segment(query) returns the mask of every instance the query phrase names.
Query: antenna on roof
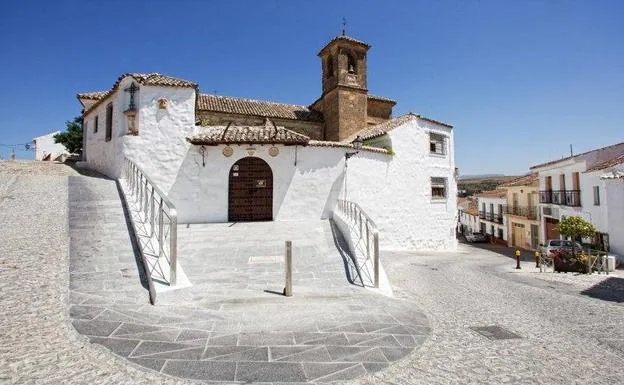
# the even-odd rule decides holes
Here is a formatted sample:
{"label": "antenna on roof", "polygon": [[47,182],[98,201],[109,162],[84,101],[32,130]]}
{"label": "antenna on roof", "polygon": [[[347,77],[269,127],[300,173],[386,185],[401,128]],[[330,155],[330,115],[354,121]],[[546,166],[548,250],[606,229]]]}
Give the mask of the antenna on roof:
{"label": "antenna on roof", "polygon": [[346,30],[347,22],[345,17],[343,17],[342,20],[342,34],[343,36],[346,35]]}
{"label": "antenna on roof", "polygon": [[571,143],[570,145],[570,155],[572,158],[573,154],[573,148]]}

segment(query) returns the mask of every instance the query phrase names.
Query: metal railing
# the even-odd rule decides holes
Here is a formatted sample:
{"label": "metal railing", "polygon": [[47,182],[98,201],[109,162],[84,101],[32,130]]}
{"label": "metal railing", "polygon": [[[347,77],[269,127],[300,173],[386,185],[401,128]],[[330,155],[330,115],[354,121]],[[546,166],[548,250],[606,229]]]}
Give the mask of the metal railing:
{"label": "metal railing", "polygon": [[540,203],[549,203],[574,207],[578,207],[581,206],[580,195],[580,190],[545,190],[540,192]]}
{"label": "metal railing", "polygon": [[505,205],[505,213],[511,215],[525,217],[529,219],[537,219],[537,207],[524,206],[512,205]]}
{"label": "metal railing", "polygon": [[[148,274],[154,278],[159,278],[167,282],[171,286],[176,285],[177,271],[177,212],[175,207],[169,199],[143,171],[140,167],[126,157],[124,164],[124,170],[128,191],[134,199],[145,226],[143,229],[146,237],[149,237],[148,241],[152,246],[151,254],[147,253],[153,262],[148,263]],[[163,257],[169,265],[168,279],[159,262]]]}
{"label": "metal railing", "polygon": [[355,247],[359,247],[360,251],[364,254],[367,260],[373,259],[373,278],[375,288],[379,288],[379,272],[380,268],[379,247],[379,235],[377,227],[374,222],[362,209],[357,203],[345,200],[338,200],[337,205],[337,211],[346,219],[351,221],[354,225],[354,229],[357,230],[360,240]]}

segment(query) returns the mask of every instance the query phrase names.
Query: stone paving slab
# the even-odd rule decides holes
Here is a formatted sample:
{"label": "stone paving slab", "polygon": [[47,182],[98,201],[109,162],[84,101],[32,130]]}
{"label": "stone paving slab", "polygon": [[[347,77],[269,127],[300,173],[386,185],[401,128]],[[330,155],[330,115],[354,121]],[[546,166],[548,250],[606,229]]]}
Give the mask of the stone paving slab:
{"label": "stone paving slab", "polygon": [[[355,378],[384,369],[393,362],[406,357],[423,342],[430,331],[426,317],[407,303],[376,294],[350,283],[347,257],[337,250],[336,243],[344,241],[328,221],[182,225],[178,229],[179,261],[192,283],[192,287],[158,293],[156,306],[149,305],[142,272],[129,234],[127,219],[114,182],[71,177],[69,181],[70,251],[70,316],[77,331],[113,353],[147,369],[182,378],[207,381],[281,383],[330,382]],[[284,242],[287,238],[293,242],[294,269],[293,298],[280,296],[284,282]]]}

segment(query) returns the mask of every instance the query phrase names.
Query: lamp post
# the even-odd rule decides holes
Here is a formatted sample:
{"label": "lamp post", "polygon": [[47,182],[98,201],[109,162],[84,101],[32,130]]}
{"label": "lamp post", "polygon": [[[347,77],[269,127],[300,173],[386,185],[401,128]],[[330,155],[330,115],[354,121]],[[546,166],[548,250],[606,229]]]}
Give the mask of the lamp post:
{"label": "lamp post", "polygon": [[345,155],[345,160],[347,160],[351,157],[355,155],[361,150],[363,143],[363,139],[358,135],[351,143],[353,146],[355,150],[354,152],[346,152]]}

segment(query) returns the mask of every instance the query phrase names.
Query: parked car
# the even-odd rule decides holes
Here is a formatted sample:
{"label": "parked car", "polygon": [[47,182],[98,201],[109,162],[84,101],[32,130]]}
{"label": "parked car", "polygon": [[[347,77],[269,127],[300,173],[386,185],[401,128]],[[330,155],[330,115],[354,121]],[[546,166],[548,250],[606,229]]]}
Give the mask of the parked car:
{"label": "parked car", "polygon": [[[552,257],[554,251],[559,250],[572,251],[572,241],[568,240],[563,240],[558,239],[554,240],[548,240],[544,246],[543,244],[540,250],[543,256]],[[577,242],[575,242],[575,248],[578,253],[584,248]]]}
{"label": "parked car", "polygon": [[467,242],[471,243],[478,242],[487,242],[488,240],[488,238],[483,234],[479,232],[477,233],[471,233],[466,235],[465,237]]}

